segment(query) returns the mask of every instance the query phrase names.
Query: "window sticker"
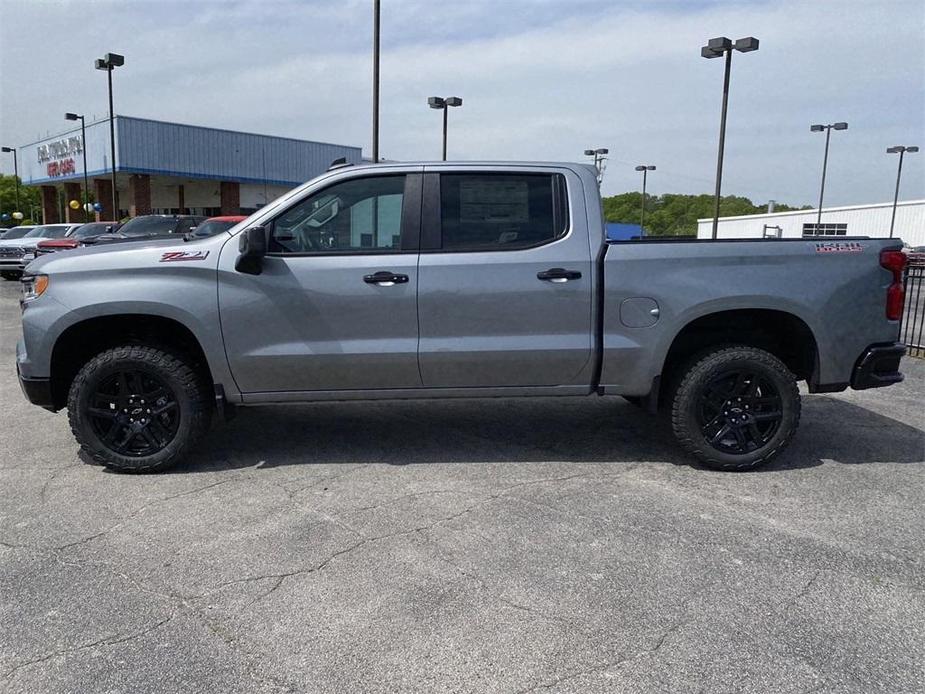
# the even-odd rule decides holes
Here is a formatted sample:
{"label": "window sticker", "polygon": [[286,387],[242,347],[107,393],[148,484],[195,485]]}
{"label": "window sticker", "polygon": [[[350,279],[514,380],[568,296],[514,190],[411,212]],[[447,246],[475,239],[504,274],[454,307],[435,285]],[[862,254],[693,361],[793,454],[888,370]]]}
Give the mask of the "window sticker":
{"label": "window sticker", "polygon": [[529,187],[526,181],[512,181],[476,179],[460,180],[460,223],[529,223]]}

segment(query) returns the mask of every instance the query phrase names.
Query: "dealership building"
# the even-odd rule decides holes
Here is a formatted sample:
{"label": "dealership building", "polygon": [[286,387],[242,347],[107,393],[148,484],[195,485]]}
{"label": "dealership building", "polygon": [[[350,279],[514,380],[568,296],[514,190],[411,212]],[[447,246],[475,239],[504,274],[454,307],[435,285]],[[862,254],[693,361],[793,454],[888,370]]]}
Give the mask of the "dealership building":
{"label": "dealership building", "polygon": [[[893,207],[893,202],[841,207],[823,208],[820,221],[817,208],[804,210],[731,217],[721,217],[718,222],[717,238],[800,238],[806,236],[831,236],[834,240],[841,236],[866,236],[880,238],[889,237]],[[925,200],[908,200],[897,203],[893,236],[903,240],[908,246],[925,246]],[[712,218],[698,219],[697,238],[712,238]]]}
{"label": "dealership building", "polygon": [[361,163],[361,149],[357,147],[241,132],[116,115],[115,123],[117,215],[112,208],[110,122],[106,119],[87,124],[85,142],[80,127],[16,148],[22,184],[40,187],[44,223],[85,220],[83,212],[59,201],[83,201],[84,159],[86,155],[86,176],[95,200],[103,207],[97,218],[107,220],[152,213],[216,215],[249,214],[285,192],[324,172],[334,160],[343,158],[350,163]]}

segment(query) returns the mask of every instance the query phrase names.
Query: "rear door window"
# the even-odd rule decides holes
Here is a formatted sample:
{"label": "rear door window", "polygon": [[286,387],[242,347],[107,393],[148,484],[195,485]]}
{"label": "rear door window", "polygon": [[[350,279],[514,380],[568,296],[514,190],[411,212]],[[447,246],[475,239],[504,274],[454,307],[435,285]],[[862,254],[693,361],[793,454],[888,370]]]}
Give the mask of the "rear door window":
{"label": "rear door window", "polygon": [[560,174],[496,174],[490,173],[468,174],[462,173],[440,175],[440,202],[441,249],[445,251],[488,251],[521,249],[542,245],[562,236],[568,227],[565,180]]}

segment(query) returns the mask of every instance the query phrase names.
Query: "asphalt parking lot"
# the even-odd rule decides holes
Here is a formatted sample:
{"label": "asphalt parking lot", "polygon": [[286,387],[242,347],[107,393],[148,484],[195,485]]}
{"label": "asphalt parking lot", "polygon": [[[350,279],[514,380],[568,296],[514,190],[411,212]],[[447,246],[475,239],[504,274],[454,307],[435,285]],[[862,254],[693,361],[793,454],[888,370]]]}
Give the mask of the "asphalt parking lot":
{"label": "asphalt parking lot", "polygon": [[925,361],[905,360],[906,383],[884,390],[805,397],[802,428],[790,450],[768,468],[748,474],[717,473],[689,466],[663,424],[619,399],[332,404],[247,410],[212,432],[198,454],[182,468],[157,476],[122,476],[80,461],[64,413],[52,414],[26,404],[15,380],[14,349],[19,330],[16,283],[0,284],[0,475],[0,691],[7,692],[786,692],[922,692],[925,686]]}

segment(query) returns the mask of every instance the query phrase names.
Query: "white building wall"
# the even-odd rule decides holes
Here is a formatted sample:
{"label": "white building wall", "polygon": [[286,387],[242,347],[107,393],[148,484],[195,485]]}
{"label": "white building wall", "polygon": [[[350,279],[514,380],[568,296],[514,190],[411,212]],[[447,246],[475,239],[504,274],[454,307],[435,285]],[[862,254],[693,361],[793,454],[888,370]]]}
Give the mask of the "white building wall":
{"label": "white building wall", "polygon": [[[816,223],[818,210],[799,211],[720,218],[718,225],[718,238],[762,238],[765,225],[781,227],[781,238],[802,238],[803,223]],[[823,208],[821,219],[822,224],[832,223],[847,224],[847,236],[889,237],[892,202],[871,205],[830,208]],[[910,246],[925,246],[925,199],[898,202],[893,236],[901,239]],[[712,218],[698,220],[698,238],[712,238]]]}

